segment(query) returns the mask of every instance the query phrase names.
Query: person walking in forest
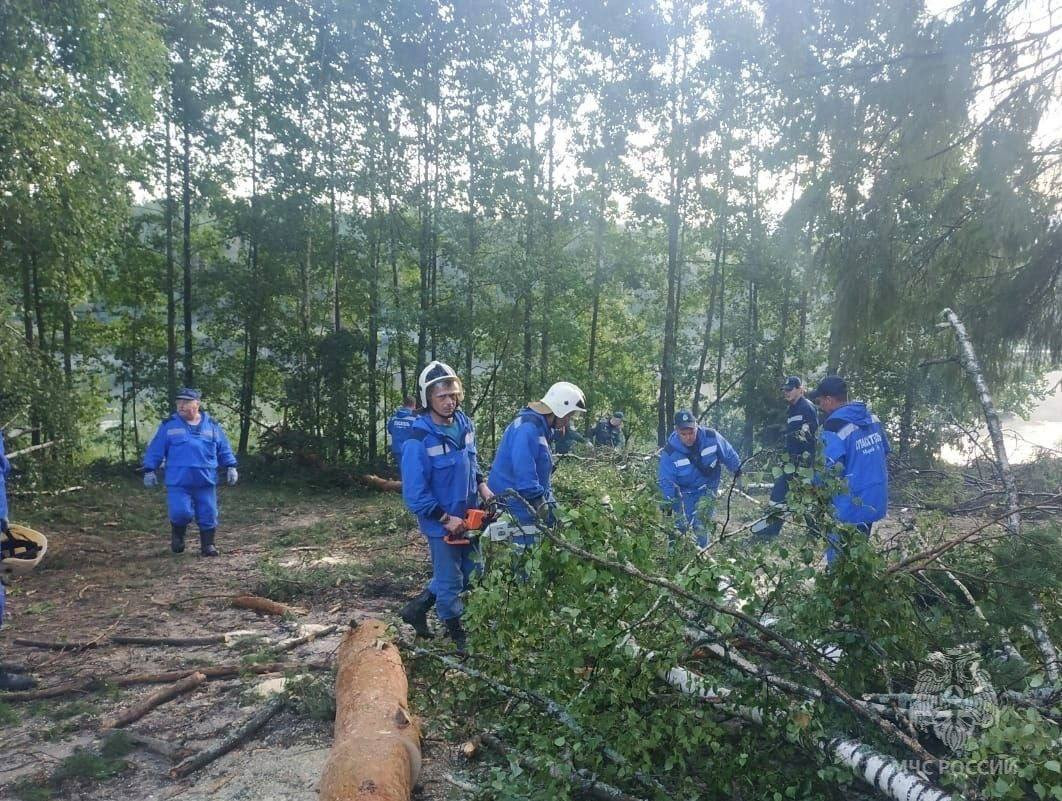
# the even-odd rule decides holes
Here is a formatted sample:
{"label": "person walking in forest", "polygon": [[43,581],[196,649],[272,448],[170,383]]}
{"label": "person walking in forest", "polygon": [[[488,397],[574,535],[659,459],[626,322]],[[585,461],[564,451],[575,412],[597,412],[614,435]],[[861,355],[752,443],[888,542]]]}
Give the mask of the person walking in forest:
{"label": "person walking in forest", "polygon": [[414,628],[419,636],[432,636],[425,617],[433,605],[460,655],[466,652],[466,633],[461,622],[463,605],[460,594],[467,589],[473,575],[481,569],[478,544],[462,536],[466,530],[464,520],[468,511],[491,499],[492,493],[479,467],[474,425],[459,408],[464,396],[461,381],[450,366],[440,361],[432,361],[421,372],[418,381],[420,409],[412,425],[401,455],[402,492],[405,505],[416,516],[420,530],[427,540],[432,566],[432,578],[427,588],[400,611],[400,617]]}
{"label": "person walking in forest", "polygon": [[182,388],[176,395],[176,412],[161,423],[148,447],[143,460],[143,482],[146,487],[155,487],[158,482],[156,471],[164,462],[169,517],[171,524],[171,550],[176,554],[184,551],[187,525],[194,519],[199,529],[201,555],[208,557],[218,556],[215,542],[218,514],[216,486],[218,468],[225,468],[227,485],[232,486],[238,482],[237,461],[227,437],[219,424],[200,407],[201,393],[193,388]]}
{"label": "person walking in forest", "polygon": [[595,446],[611,448],[617,450],[621,450],[625,447],[626,439],[623,431],[624,415],[621,411],[614,411],[609,418],[603,418],[598,421],[591,433],[591,440]]}
{"label": "person walking in forest", "polygon": [[[846,489],[832,498],[836,521],[854,528],[863,535],[869,537],[873,523],[883,518],[887,512],[888,486],[887,456],[890,450],[881,422],[862,401],[849,401],[847,384],[841,376],[826,376],[810,396],[827,417],[819,430],[826,472],[846,480]],[[832,529],[826,535],[829,544],[826,553],[827,562],[831,565],[845,548],[842,533]]]}
{"label": "person walking in forest", "polygon": [[[554,525],[556,503],[551,484],[553,461],[550,446],[556,431],[562,433],[573,424],[575,414],[586,412],[585,396],[577,386],[568,381],[553,383],[540,401],[532,401],[520,411],[504,432],[489,474],[488,485],[496,495],[513,490],[521,497],[505,499],[503,506],[521,525],[530,526],[537,522]],[[528,547],[538,541],[533,526],[511,540],[518,549]]]}
{"label": "person walking in forest", "polygon": [[[6,478],[12,468],[5,452],[4,433],[0,428],[0,561],[4,560],[8,552],[4,546],[13,542],[9,524],[9,513],[6,489]],[[7,663],[0,662],[0,691],[18,691],[29,690],[36,686],[36,681],[23,674],[20,667]],[[0,568],[0,627],[3,623],[6,597],[5,581],[6,571]]]}
{"label": "person walking in forest", "polygon": [[400,470],[402,447],[408,437],[415,418],[415,401],[412,397],[407,395],[403,399],[402,405],[398,407],[387,421],[386,429],[391,439],[390,450],[395,463]]}
{"label": "person walking in forest", "polygon": [[[721,479],[721,467],[725,465],[736,479],[741,476],[741,459],[724,436],[711,428],[700,426],[692,413],[687,410],[679,410],[674,417],[674,429],[659,456],[658,485],[664,499],[664,508],[674,516],[675,531],[684,534],[692,532],[699,548],[707,547],[708,541],[707,525],[714,515],[714,509],[707,513],[701,508],[702,501],[710,496],[713,501]],[[672,534],[668,542],[675,542]]]}
{"label": "person walking in forest", "polygon": [[752,533],[761,539],[766,540],[776,537],[782,528],[785,503],[790,483],[796,475],[797,469],[810,467],[813,463],[818,419],[816,407],[805,397],[805,390],[800,376],[788,376],[780,389],[788,405],[785,424],[785,449],[781,475],[775,479],[770,495],[771,513],[752,526]]}

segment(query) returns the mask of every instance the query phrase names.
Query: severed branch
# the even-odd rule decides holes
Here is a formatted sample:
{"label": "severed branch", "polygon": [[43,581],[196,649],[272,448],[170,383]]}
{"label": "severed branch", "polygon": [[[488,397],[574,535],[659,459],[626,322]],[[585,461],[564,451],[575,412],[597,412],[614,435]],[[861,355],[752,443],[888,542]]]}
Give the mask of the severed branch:
{"label": "severed branch", "polygon": [[103,723],[103,729],[111,729],[124,727],[138,720],[155,708],[163,704],[195,689],[207,679],[203,673],[197,671],[164,688],[157,691]]}
{"label": "severed branch", "polygon": [[9,461],[27,454],[54,446],[63,442],[63,439],[53,440],[47,442],[22,449],[6,454],[6,456]]}
{"label": "severed branch", "polygon": [[616,787],[600,781],[591,773],[584,769],[567,770],[557,765],[544,765],[543,761],[528,754],[513,753],[503,741],[489,733],[483,733],[474,739],[499,755],[515,761],[526,770],[547,772],[553,777],[566,779],[579,794],[600,801],[640,801],[635,797],[630,795]]}
{"label": "severed branch", "polygon": [[249,609],[263,614],[281,616],[300,612],[294,608],[267,598],[246,594],[232,596],[231,602],[234,607]]}
{"label": "severed branch", "polygon": [[278,654],[285,653],[320,638],[329,636],[334,633],[339,629],[338,625],[333,624],[316,631],[312,631],[302,636],[285,640],[277,644],[272,650]]}
{"label": "severed branch", "polygon": [[183,778],[211,763],[253,737],[265,724],[284,708],[288,700],[281,695],[272,699],[228,736],[213,746],[203,750],[175,766],[170,772],[171,777],[177,779]]}
{"label": "severed branch", "polygon": [[164,739],[149,736],[129,729],[125,734],[131,742],[150,751],[173,761],[180,761],[192,756],[195,752],[191,749]]}
{"label": "severed branch", "polygon": [[111,684],[121,687],[143,684],[167,683],[177,681],[197,671],[205,675],[208,680],[234,677],[244,673],[260,674],[307,670],[331,670],[331,665],[325,662],[300,663],[296,662],[272,662],[268,663],[247,665],[241,664],[197,667],[158,673],[126,674],[104,677],[94,676],[34,690],[0,693],[0,700],[11,702],[41,700],[97,690]]}
{"label": "severed branch", "polygon": [[858,715],[875,724],[885,735],[909,749],[921,759],[929,760],[933,758],[917,740],[863,704],[844,689],[816,663],[809,658],[796,643],[781,635],[755,618],[735,608],[729,607],[695,595],[672,581],[645,573],[630,563],[619,563],[601,557],[564,541],[547,528],[543,527],[542,532],[556,547],[611,570],[620,572],[649,584],[663,588],[676,596],[721,614],[733,617],[743,622],[782,647],[791,661],[812,674],[831,693]]}

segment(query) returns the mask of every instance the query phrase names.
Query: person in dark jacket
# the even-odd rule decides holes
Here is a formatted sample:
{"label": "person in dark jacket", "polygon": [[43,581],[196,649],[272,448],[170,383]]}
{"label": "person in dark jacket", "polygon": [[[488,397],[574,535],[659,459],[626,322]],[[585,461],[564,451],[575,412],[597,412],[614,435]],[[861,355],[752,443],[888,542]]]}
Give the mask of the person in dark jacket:
{"label": "person in dark jacket", "polygon": [[700,548],[708,547],[707,521],[700,504],[708,496],[713,498],[721,480],[721,467],[725,465],[736,478],[740,476],[741,458],[724,436],[711,428],[699,426],[693,414],[687,410],[681,410],[675,414],[674,429],[659,457],[658,484],[666,504],[674,517],[676,531],[683,533],[692,531]]}
{"label": "person in dark jacket", "polygon": [[788,405],[785,426],[785,452],[781,475],[774,482],[770,496],[772,512],[752,526],[752,533],[763,539],[771,539],[777,536],[782,528],[785,503],[791,481],[795,478],[797,469],[809,467],[813,464],[817,429],[819,424],[816,407],[805,397],[805,390],[800,376],[788,376],[782,386],[781,391]]}
{"label": "person in dark jacket", "polygon": [[143,462],[143,482],[146,487],[157,486],[156,471],[164,462],[168,509],[171,526],[171,550],[176,554],[184,551],[187,525],[194,519],[199,527],[201,555],[209,557],[219,556],[215,544],[218,513],[216,485],[218,468],[226,469],[226,482],[231,486],[238,482],[237,461],[228,439],[219,424],[200,408],[201,392],[191,388],[181,388],[176,397],[176,412],[161,423],[147,449]]}
{"label": "person in dark jacket", "polygon": [[[845,380],[839,376],[827,376],[818,385],[811,397],[826,416],[819,432],[826,471],[845,479],[846,489],[833,497],[833,504],[836,520],[854,527],[868,537],[874,524],[887,514],[888,489],[887,455],[891,451],[879,418],[870,412],[865,403],[848,400],[848,389]],[[841,534],[836,530],[826,533],[829,544],[826,554],[828,563],[833,564],[843,547]]]}
{"label": "person in dark jacket", "polygon": [[415,400],[407,395],[403,400],[403,404],[396,409],[387,422],[386,429],[391,441],[390,450],[395,463],[400,472],[402,448],[411,431],[413,423],[416,417],[415,410]]}
{"label": "person in dark jacket", "polygon": [[463,395],[462,384],[450,365],[433,360],[422,371],[418,380],[421,407],[402,450],[402,495],[406,506],[417,518],[419,529],[428,542],[433,577],[425,590],[402,608],[399,616],[422,636],[430,636],[426,615],[433,604],[459,655],[465,653],[466,633],[461,622],[464,607],[460,595],[469,585],[472,578],[481,568],[478,544],[463,537],[467,511],[492,498],[492,493],[479,466],[474,424],[459,408]]}
{"label": "person in dark jacket", "polygon": [[623,413],[619,411],[614,411],[609,418],[604,418],[598,421],[590,433],[590,437],[593,444],[598,447],[606,447],[621,451],[627,442],[623,431],[624,417]]}

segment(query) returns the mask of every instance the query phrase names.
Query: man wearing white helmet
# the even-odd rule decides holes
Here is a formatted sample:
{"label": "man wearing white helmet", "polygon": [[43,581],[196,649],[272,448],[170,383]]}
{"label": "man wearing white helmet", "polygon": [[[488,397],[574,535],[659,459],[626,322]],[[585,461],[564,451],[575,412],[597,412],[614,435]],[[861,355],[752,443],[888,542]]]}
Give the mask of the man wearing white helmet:
{"label": "man wearing white helmet", "polygon": [[[504,503],[506,508],[520,523],[529,524],[537,520],[550,524],[554,523],[553,512],[555,501],[551,487],[553,464],[550,446],[555,430],[562,431],[572,423],[575,414],[586,412],[585,395],[575,384],[562,381],[552,385],[541,400],[529,403],[505,430],[498,448],[488,479],[488,486],[497,495],[514,489],[524,501],[511,499]],[[525,547],[534,543],[535,539],[530,529],[527,535],[514,538],[514,543]]]}
{"label": "man wearing white helmet", "polygon": [[493,496],[479,468],[474,425],[458,408],[464,395],[460,380],[449,365],[433,360],[421,373],[418,380],[420,409],[402,449],[401,460],[402,491],[405,504],[417,517],[420,530],[428,542],[432,565],[432,578],[428,588],[401,610],[400,616],[422,636],[430,636],[426,616],[432,604],[460,653],[464,653],[466,636],[460,620],[464,608],[459,594],[468,587],[472,575],[480,569],[478,545],[460,537],[465,531],[464,519],[468,510]]}

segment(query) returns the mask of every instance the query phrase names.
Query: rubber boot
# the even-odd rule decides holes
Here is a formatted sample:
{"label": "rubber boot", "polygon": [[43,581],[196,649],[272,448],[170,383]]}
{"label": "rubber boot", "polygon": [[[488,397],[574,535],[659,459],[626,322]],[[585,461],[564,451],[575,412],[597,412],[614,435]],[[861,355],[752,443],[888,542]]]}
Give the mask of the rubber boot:
{"label": "rubber boot", "polygon": [[463,659],[467,655],[466,643],[467,645],[466,633],[461,623],[460,618],[451,618],[443,621],[448,634],[454,643],[457,655]]}
{"label": "rubber boot", "polygon": [[14,692],[30,690],[37,686],[36,680],[26,676],[4,670],[0,670],[0,691],[9,691]]}
{"label": "rubber boot", "polygon": [[171,524],[171,551],[174,553],[182,553],[185,549],[185,543],[186,525]]}
{"label": "rubber boot", "polygon": [[214,545],[214,541],[216,529],[200,530],[200,535],[201,555],[205,557],[218,557],[219,553]]}
{"label": "rubber boot", "polygon": [[413,627],[417,635],[426,638],[432,638],[432,633],[428,627],[427,618],[427,613],[435,603],[437,597],[429,590],[425,589],[419,596],[409,602],[400,610],[399,615],[402,620]]}

